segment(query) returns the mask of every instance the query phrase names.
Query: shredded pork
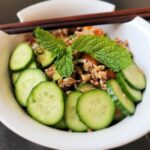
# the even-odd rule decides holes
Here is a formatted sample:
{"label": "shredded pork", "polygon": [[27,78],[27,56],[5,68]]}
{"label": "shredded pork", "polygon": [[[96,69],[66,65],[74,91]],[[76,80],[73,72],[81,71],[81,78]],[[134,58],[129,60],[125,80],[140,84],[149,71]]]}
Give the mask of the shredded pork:
{"label": "shredded pork", "polygon": [[70,77],[66,78],[63,79],[59,80],[58,81],[58,85],[62,88],[64,88],[72,86],[72,85],[75,86],[76,82],[74,78]]}
{"label": "shredded pork", "polygon": [[56,70],[54,65],[51,65],[49,68],[45,69],[45,73],[49,79],[53,79],[54,74]]}

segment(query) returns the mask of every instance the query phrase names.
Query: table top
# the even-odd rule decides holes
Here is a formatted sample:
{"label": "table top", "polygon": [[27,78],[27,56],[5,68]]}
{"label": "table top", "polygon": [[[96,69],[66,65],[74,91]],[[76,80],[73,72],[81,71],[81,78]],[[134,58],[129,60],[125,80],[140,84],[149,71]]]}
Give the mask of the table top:
{"label": "table top", "polygon": [[[26,140],[17,135],[11,131],[0,122],[0,150],[50,150],[50,149],[37,145]],[[28,1],[24,0],[11,0],[13,1],[7,0],[1,0],[0,3],[0,24],[3,23],[8,23],[18,21],[17,17],[16,16],[16,12],[17,12],[23,8],[35,3],[43,1],[41,0],[32,0]],[[104,0],[115,4],[117,7],[117,9],[136,8],[137,7],[150,7],[150,1],[148,0]],[[149,134],[136,141],[122,147],[120,147],[113,150],[150,150],[150,132]]]}

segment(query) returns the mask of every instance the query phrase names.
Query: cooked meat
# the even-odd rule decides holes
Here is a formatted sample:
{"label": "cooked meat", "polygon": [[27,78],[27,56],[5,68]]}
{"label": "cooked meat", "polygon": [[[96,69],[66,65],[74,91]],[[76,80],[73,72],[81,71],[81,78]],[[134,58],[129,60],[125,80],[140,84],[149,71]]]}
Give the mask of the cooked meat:
{"label": "cooked meat", "polygon": [[106,84],[106,80],[100,80],[100,85],[101,89],[106,90],[107,86]]}
{"label": "cooked meat", "polygon": [[99,87],[99,83],[98,79],[93,79],[93,77],[90,81],[90,83],[97,87]]}
{"label": "cooked meat", "polygon": [[84,59],[77,59],[77,61],[76,59],[77,63],[81,63],[82,64],[88,62]]}
{"label": "cooked meat", "polygon": [[93,65],[93,68],[91,70],[92,75],[94,78],[105,79],[107,78],[107,72],[103,69],[105,69],[105,66],[101,65],[95,66],[97,65]]}
{"label": "cooked meat", "polygon": [[73,44],[73,40],[69,37],[65,37],[64,40],[67,45],[72,45]]}
{"label": "cooked meat", "polygon": [[91,72],[93,68],[93,64],[91,62],[87,62],[85,59],[85,63],[83,65],[83,70],[87,72]]}
{"label": "cooked meat", "polygon": [[79,27],[75,28],[69,28],[68,31],[69,34],[73,35],[75,31],[82,31],[82,27]]}
{"label": "cooked meat", "polygon": [[58,81],[58,85],[63,88],[72,86],[73,84],[74,86],[76,82],[74,78],[70,77],[66,78],[65,78]]}
{"label": "cooked meat", "polygon": [[127,48],[129,47],[128,41],[127,40],[123,41],[117,37],[115,38],[115,42]]}
{"label": "cooked meat", "polygon": [[[103,87],[101,88],[106,89],[107,72],[107,71],[104,65],[99,65],[92,62],[87,59],[77,59],[76,62],[77,60],[76,64],[80,63],[84,65],[82,65],[83,72],[80,67],[80,71],[78,70],[75,71],[80,72],[82,73],[79,73],[80,76],[82,80],[82,82],[89,82],[89,81],[94,85],[98,87]],[[101,84],[99,83],[101,80]]]}
{"label": "cooked meat", "polygon": [[78,36],[76,37],[78,37],[82,35],[105,35],[105,32],[101,29],[95,27],[89,26],[85,26],[87,27],[83,27],[81,31],[77,31],[73,32],[76,33],[74,34]]}
{"label": "cooked meat", "polygon": [[91,78],[91,74],[83,74],[81,75],[82,81],[83,83],[88,82]]}
{"label": "cooked meat", "polygon": [[68,29],[60,29],[52,31],[52,33],[55,37],[63,39],[67,37],[68,37]]}
{"label": "cooked meat", "polygon": [[81,67],[76,65],[75,64],[74,71],[75,69],[75,73],[79,74],[81,76],[83,73],[83,71]]}
{"label": "cooked meat", "polygon": [[50,67],[44,70],[45,72],[45,73],[49,79],[53,79],[53,76],[55,72],[55,67],[56,66],[52,65]]}

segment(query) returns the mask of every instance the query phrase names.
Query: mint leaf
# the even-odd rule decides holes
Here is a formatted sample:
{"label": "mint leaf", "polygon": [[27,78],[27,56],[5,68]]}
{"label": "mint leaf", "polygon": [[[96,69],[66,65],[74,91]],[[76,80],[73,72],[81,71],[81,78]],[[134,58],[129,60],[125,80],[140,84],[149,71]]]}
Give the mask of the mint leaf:
{"label": "mint leaf", "polygon": [[67,77],[71,75],[73,71],[73,62],[72,51],[71,47],[67,47],[67,46],[63,40],[57,38],[47,31],[44,30],[40,28],[36,28],[35,32],[35,36],[38,43],[41,46],[45,49],[46,49],[52,52],[53,57],[57,58],[56,59],[54,63],[55,63],[56,67],[56,69],[61,76],[63,77]]}
{"label": "mint leaf", "polygon": [[73,43],[72,48],[81,52],[86,53],[90,55],[98,61],[102,63],[108,67],[109,68],[116,72],[118,72],[123,69],[127,67],[132,63],[132,59],[130,54],[126,48],[118,44],[114,41],[105,36],[86,35],[85,35],[84,35],[80,37]]}
{"label": "mint leaf", "polygon": [[71,75],[73,71],[73,61],[72,52],[72,48],[70,47],[68,47],[64,53],[59,55],[59,56],[55,62],[55,65],[58,72],[62,77],[67,77]]}
{"label": "mint leaf", "polygon": [[53,56],[56,56],[63,51],[63,50],[67,48],[67,47],[64,41],[60,39],[57,38],[47,31],[44,30],[40,28],[36,28],[36,30],[34,31],[36,39],[39,45],[48,50],[52,52]]}

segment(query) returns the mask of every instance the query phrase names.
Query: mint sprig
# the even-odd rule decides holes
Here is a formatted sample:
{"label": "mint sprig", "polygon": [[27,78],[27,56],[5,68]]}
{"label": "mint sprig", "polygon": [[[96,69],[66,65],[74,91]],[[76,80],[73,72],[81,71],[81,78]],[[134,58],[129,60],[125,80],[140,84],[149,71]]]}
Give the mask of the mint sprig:
{"label": "mint sprig", "polygon": [[55,62],[56,69],[57,69],[59,74],[64,77],[67,77],[71,75],[73,71],[73,63],[72,59],[73,61],[72,52],[72,48],[70,47],[68,47],[64,53],[58,57],[56,61]]}
{"label": "mint sprig", "polygon": [[56,38],[56,37],[49,32],[42,29],[38,27],[34,32],[35,33],[36,41],[37,41],[39,45],[52,52],[53,56],[56,56],[67,48],[67,46],[63,40],[61,39]]}
{"label": "mint sprig", "polygon": [[86,53],[90,55],[98,61],[102,63],[107,67],[111,69],[116,72],[118,72],[123,69],[124,69],[130,65],[133,61],[130,54],[126,48],[118,44],[114,41],[105,36],[88,35],[84,35],[77,38],[71,47],[67,47],[67,46],[63,40],[57,38],[47,31],[44,30],[38,27],[35,31],[35,36],[37,41],[39,45],[48,50],[52,52],[52,54],[55,58],[55,62],[54,63],[56,66],[56,68],[59,73],[62,77],[67,77],[71,75],[73,71],[73,63],[72,50],[77,50],[81,52]]}
{"label": "mint sprig", "polygon": [[71,47],[67,47],[67,46],[63,40],[57,38],[47,31],[44,30],[40,28],[36,28],[36,30],[34,31],[36,39],[36,40],[40,46],[41,46],[45,49],[49,50],[52,54],[52,56],[56,58],[54,64],[56,65],[56,69],[61,76],[63,77],[67,77],[71,75],[73,71],[73,62],[72,51]]}
{"label": "mint sprig", "polygon": [[72,49],[77,50],[81,52],[86,53],[90,55],[97,60],[105,65],[109,68],[116,72],[118,72],[123,69],[127,67],[132,63],[132,59],[130,54],[126,48],[118,44],[114,41],[105,36],[86,35],[85,35],[84,35],[80,37],[73,43],[72,48]]}

